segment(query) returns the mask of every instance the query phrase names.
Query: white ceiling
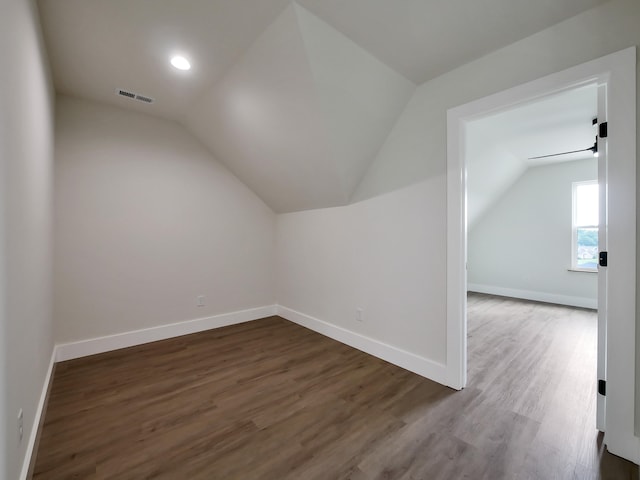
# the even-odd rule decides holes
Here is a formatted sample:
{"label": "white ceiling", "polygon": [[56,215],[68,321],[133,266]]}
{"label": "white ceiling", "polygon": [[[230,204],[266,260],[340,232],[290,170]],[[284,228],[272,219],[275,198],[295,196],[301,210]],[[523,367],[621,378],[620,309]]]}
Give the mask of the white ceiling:
{"label": "white ceiling", "polygon": [[299,0],[299,2],[416,84],[422,83],[492,51],[526,37],[606,1],[601,0],[357,0]]}
{"label": "white ceiling", "polygon": [[471,229],[477,221],[528,169],[550,164],[577,160],[594,157],[590,151],[535,160],[529,158],[590,148],[595,143],[596,129],[591,122],[597,115],[597,85],[589,85],[551,96],[473,121],[467,127],[466,155],[468,184],[467,189],[468,222]]}
{"label": "white ceiling", "polygon": [[334,29],[298,5],[292,5],[285,10],[230,70],[188,114],[187,125],[219,159],[233,159],[227,166],[277,212],[343,205],[347,202],[414,90],[413,84],[370,55]]}
{"label": "white ceiling", "polygon": [[[237,59],[274,20],[277,15],[289,4],[289,0],[42,0],[38,2],[48,54],[51,62],[56,90],[61,93],[100,101],[177,120],[183,117],[187,108],[227,71]],[[154,98],[156,102],[152,105],[139,104],[114,95],[115,88],[128,89]],[[188,72],[181,72],[169,67],[169,56],[181,52],[192,61],[193,69]]]}
{"label": "white ceiling", "polygon": [[[42,24],[57,92],[181,121],[209,147],[214,154],[278,212],[345,204],[357,186],[417,84],[590,8],[606,0],[298,0],[142,0],[38,0]],[[180,72],[169,67],[168,60],[173,53],[181,53],[191,59],[192,71]],[[156,99],[152,106],[114,95],[119,87]]]}

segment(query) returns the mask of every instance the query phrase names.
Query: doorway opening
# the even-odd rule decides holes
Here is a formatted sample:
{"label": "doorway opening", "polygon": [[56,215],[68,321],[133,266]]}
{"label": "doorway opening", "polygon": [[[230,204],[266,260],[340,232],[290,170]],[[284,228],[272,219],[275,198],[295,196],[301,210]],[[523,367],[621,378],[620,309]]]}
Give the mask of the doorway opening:
{"label": "doorway opening", "polygon": [[[618,125],[615,135],[610,128],[608,137],[599,135],[599,177],[601,195],[607,195],[608,207],[601,211],[610,213],[604,221],[606,235],[603,242],[599,240],[599,249],[615,251],[616,258],[625,260],[601,269],[598,275],[598,298],[599,316],[609,321],[598,331],[598,379],[606,383],[606,399],[597,397],[606,416],[605,443],[611,452],[637,463],[640,459],[640,440],[634,435],[635,413],[634,409],[635,361],[635,266],[635,158],[635,48],[630,48],[452,109],[448,111],[447,192],[448,229],[447,234],[447,366],[450,387],[462,389],[467,381],[466,301],[467,287],[467,175],[465,133],[469,122],[547,97],[596,84],[598,88],[598,122]],[[599,328],[604,325],[599,317]],[[607,157],[615,160],[608,162]]]}
{"label": "doorway opening", "polygon": [[[587,439],[595,433],[597,411],[604,413],[604,407],[596,408],[594,400],[605,401],[596,391],[598,315],[594,312],[598,302],[598,231],[606,232],[606,214],[606,197],[603,203],[603,214],[599,214],[598,162],[605,161],[605,156],[599,157],[597,136],[598,84],[594,82],[547,96],[469,121],[465,126],[467,273],[467,316],[469,378],[474,387],[504,391],[506,408],[543,422],[547,418],[571,418],[563,428],[566,434]],[[600,329],[606,330],[606,317],[602,314]],[[598,427],[604,431],[604,418],[598,418]]]}
{"label": "doorway opening", "polygon": [[[467,235],[467,317],[469,376],[474,386],[493,378],[491,389],[517,391],[524,399],[513,398],[508,404],[512,410],[559,416],[567,404],[554,400],[561,386],[572,385],[563,398],[575,396],[573,410],[575,423],[565,429],[583,433],[596,426],[594,405],[597,363],[597,323],[598,279],[597,274],[598,238],[599,226],[599,216],[597,138],[598,84],[592,83],[541,98],[469,121],[465,126],[465,140]],[[508,387],[495,380],[497,376],[508,380]],[[503,371],[498,376],[487,375],[487,371]],[[577,310],[569,307],[588,308],[592,311]],[[571,372],[570,381],[560,381]],[[578,356],[579,366],[572,364]],[[598,425],[604,429],[604,418]]]}

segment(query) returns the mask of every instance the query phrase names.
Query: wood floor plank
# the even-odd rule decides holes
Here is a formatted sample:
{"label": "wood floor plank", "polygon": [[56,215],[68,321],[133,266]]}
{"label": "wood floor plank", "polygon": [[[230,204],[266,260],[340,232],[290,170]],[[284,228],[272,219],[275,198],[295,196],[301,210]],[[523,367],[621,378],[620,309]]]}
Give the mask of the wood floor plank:
{"label": "wood floor plank", "polygon": [[595,428],[595,313],[590,311],[482,295],[469,296],[469,386],[459,393],[277,317],[275,317],[57,364],[34,468],[33,479],[197,479],[352,480],[391,479],[638,479],[637,467],[606,452]]}

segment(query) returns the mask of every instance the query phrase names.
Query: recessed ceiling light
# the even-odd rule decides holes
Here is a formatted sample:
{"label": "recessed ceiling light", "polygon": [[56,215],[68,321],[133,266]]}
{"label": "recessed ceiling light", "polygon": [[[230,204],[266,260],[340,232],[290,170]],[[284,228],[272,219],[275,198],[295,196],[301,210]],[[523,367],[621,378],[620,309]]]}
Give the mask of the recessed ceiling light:
{"label": "recessed ceiling light", "polygon": [[170,61],[171,65],[180,70],[188,70],[192,67],[191,66],[190,62],[185,58],[181,56],[173,56]]}

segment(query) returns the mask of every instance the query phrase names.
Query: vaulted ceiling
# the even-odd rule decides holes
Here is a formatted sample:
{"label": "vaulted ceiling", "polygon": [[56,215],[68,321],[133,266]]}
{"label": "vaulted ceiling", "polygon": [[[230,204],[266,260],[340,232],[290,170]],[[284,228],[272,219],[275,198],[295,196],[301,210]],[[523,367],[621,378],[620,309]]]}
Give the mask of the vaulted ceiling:
{"label": "vaulted ceiling", "polygon": [[[595,83],[566,91],[478,119],[468,124],[466,142],[468,226],[470,230],[486,211],[529,169],[552,164],[593,158],[593,152],[584,150],[592,147],[596,140],[596,128],[591,121],[597,117],[598,92]],[[577,153],[561,155],[555,154],[573,151]]]}
{"label": "vaulted ceiling", "polygon": [[[226,165],[276,212],[283,212],[347,204],[414,91],[415,86],[471,60],[600,4],[603,0],[310,0],[39,0],[41,19],[57,92],[64,94],[99,101],[181,122]],[[170,68],[167,60],[176,53],[188,57],[194,67],[187,73]],[[154,99],[152,105],[115,95],[116,89],[126,89]]]}

